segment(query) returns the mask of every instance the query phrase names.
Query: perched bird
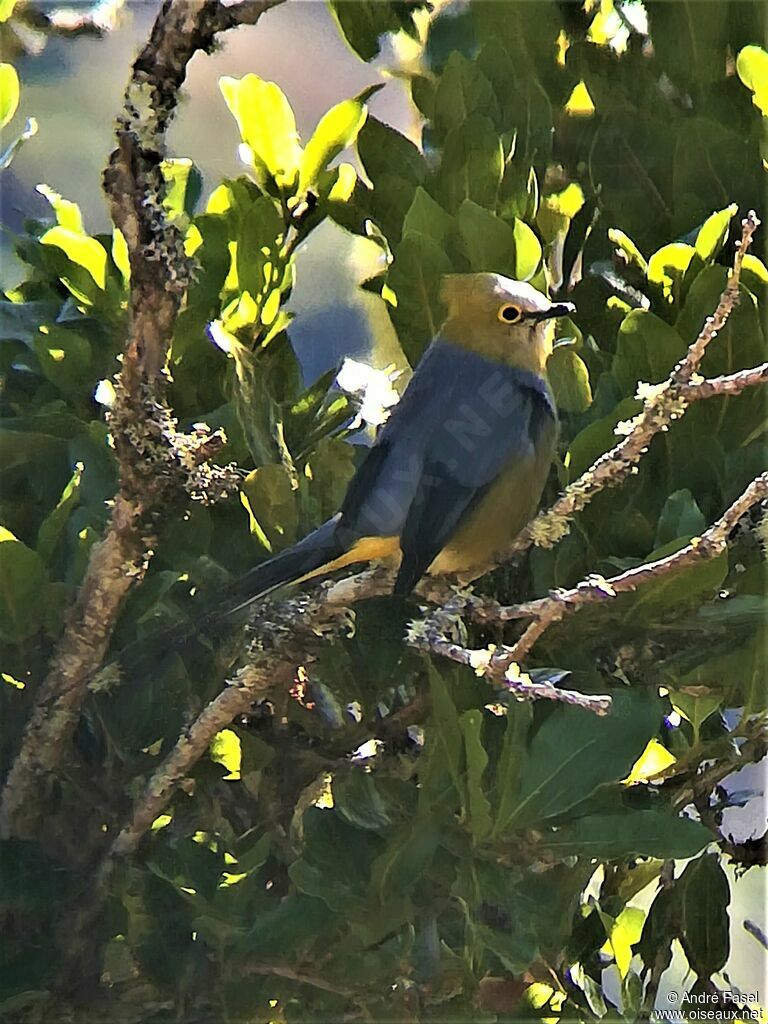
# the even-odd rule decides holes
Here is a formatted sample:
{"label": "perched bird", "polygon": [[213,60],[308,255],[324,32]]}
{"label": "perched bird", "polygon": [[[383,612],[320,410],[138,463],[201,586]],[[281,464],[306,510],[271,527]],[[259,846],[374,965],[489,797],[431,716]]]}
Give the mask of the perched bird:
{"label": "perched bird", "polygon": [[447,317],[418,365],[402,397],[355,474],[338,513],[291,548],[251,570],[228,589],[219,610],[228,615],[282,584],[308,579],[354,563],[382,560],[398,565],[395,593],[407,594],[426,572],[460,574],[485,567],[517,535],[536,510],[553,456],[557,426],[556,410],[546,375],[546,363],[553,345],[553,319],[573,311],[570,303],[554,303],[529,284],[488,272],[446,276],[442,291]]}
{"label": "perched bird", "polygon": [[205,612],[193,622],[138,639],[118,653],[123,669],[154,662],[158,651],[170,651],[213,633],[232,615],[283,584],[310,579],[351,564],[379,560],[398,566],[394,592],[407,595],[425,573],[475,574],[493,565],[495,556],[509,544],[534,514],[551,464],[557,432],[556,409],[546,376],[546,363],[553,346],[554,319],[574,311],[571,303],[554,303],[529,284],[488,272],[445,277],[442,292],[447,317],[418,365],[404,393],[353,477],[339,512],[295,545],[261,564],[213,596]]}

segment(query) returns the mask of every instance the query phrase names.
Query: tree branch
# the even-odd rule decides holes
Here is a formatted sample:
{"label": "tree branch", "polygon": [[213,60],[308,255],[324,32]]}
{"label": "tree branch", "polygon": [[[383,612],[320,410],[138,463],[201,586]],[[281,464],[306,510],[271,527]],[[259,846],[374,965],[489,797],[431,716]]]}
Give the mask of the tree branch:
{"label": "tree branch", "polygon": [[571,589],[553,592],[547,598],[507,607],[481,599],[473,599],[469,605],[473,617],[480,621],[509,621],[513,619],[529,618],[534,620],[513,647],[509,648],[505,657],[511,663],[523,660],[549,626],[588,604],[603,603],[619,594],[635,591],[638,587],[676,573],[698,562],[716,557],[726,549],[729,535],[745,513],[756,504],[768,499],[768,472],[753,481],[740,496],[710,528],[679,550],[663,558],[633,568],[613,577],[590,576]]}
{"label": "tree branch", "polygon": [[[739,285],[743,261],[760,222],[755,212],[751,210],[743,220],[741,238],[735,244],[736,249],[727,284],[712,315],[707,318],[699,334],[667,380],[659,385],[639,385],[638,396],[644,403],[643,409],[631,423],[627,435],[609,451],[600,456],[592,466],[567,488],[551,508],[538,514],[501,555],[502,560],[520,556],[532,546],[552,547],[569,532],[571,520],[603,489],[620,484],[629,475],[645,453],[653,437],[682,415],[690,398],[689,386],[695,382],[695,376],[707,347],[726,323],[739,298]],[[740,388],[732,381],[720,393],[733,393],[728,387]],[[698,397],[709,397],[704,389]]]}
{"label": "tree branch", "polygon": [[76,725],[90,675],[100,666],[126,595],[147,570],[156,522],[185,492],[215,497],[231,489],[234,480],[226,471],[201,469],[198,458],[209,449],[199,438],[186,445],[163,401],[165,361],[175,322],[191,273],[179,229],[168,221],[161,203],[165,188],[161,167],[165,147],[164,134],[174,113],[189,61],[197,50],[211,52],[217,32],[245,22],[253,24],[263,12],[283,0],[249,0],[226,7],[217,0],[166,0],[155,22],[149,42],[136,60],[117,127],[117,144],[104,177],[114,223],[126,239],[130,262],[130,327],[116,388],[117,398],[110,420],[119,467],[119,488],[104,538],[93,547],[81,587],[66,623],[5,786],[0,807],[0,835],[33,836],[47,817],[53,780]]}

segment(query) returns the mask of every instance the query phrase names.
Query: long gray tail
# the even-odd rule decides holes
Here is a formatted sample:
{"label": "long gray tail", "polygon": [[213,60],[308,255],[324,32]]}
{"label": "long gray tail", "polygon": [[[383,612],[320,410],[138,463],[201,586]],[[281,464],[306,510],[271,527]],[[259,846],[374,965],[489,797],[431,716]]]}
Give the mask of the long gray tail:
{"label": "long gray tail", "polygon": [[325,523],[290,548],[251,570],[220,593],[210,615],[219,621],[233,614],[282,585],[299,579],[321,568],[344,553],[344,549],[337,537],[338,516]]}
{"label": "long gray tail", "polygon": [[283,584],[295,581],[313,572],[342,555],[345,549],[337,537],[338,516],[325,523],[295,545],[251,570],[230,585],[213,595],[207,610],[189,622],[163,630],[133,642],[118,653],[118,665],[129,672],[150,664],[168,653],[182,649],[196,639],[214,639],[227,619]]}

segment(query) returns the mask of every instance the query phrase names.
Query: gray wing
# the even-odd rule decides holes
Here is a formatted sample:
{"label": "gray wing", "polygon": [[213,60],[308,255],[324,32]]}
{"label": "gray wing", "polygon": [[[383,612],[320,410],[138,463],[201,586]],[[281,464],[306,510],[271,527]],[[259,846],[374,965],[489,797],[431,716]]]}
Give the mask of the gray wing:
{"label": "gray wing", "polygon": [[517,459],[531,459],[544,424],[556,415],[546,383],[533,374],[503,366],[446,341],[438,340],[429,347],[403,396],[350,484],[341,512],[340,532],[348,537],[379,536],[400,536],[403,557],[396,587],[399,592],[408,592],[449,540],[466,514],[470,511],[505,467]]}

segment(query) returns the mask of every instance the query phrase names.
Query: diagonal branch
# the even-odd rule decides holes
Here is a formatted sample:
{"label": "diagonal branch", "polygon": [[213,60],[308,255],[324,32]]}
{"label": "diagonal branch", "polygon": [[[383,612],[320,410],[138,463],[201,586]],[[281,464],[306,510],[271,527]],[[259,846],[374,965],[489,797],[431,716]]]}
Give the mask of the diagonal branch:
{"label": "diagonal branch", "polygon": [[768,499],[768,472],[753,481],[716,522],[701,535],[677,551],[663,558],[633,568],[611,578],[591,575],[572,589],[553,592],[550,596],[522,604],[506,607],[493,602],[472,603],[472,616],[481,621],[508,621],[514,619],[529,618],[533,621],[505,657],[512,663],[526,658],[536,642],[549,626],[588,604],[605,603],[619,594],[632,592],[644,585],[674,574],[698,562],[714,558],[726,550],[729,536],[740,520],[753,506]]}
{"label": "diagonal branch", "polygon": [[755,212],[751,210],[743,220],[741,238],[735,243],[736,249],[727,284],[712,315],[708,317],[686,354],[664,383],[657,386],[641,385],[637,394],[644,402],[644,408],[632,422],[626,436],[610,450],[599,457],[591,467],[569,486],[552,506],[535,517],[501,556],[502,560],[520,556],[532,546],[552,547],[569,532],[571,520],[603,489],[622,483],[641,459],[654,436],[683,414],[690,397],[689,387],[695,382],[695,376],[707,347],[726,323],[739,298],[739,286],[743,261],[760,222]]}
{"label": "diagonal branch", "polygon": [[76,601],[67,615],[65,626],[5,786],[0,807],[0,834],[28,837],[38,832],[47,815],[55,774],[67,750],[87,689],[88,680],[101,664],[125,597],[146,572],[156,525],[164,512],[186,499],[185,492],[210,494],[214,498],[230,489],[233,481],[219,472],[208,473],[198,464],[210,449],[208,442],[184,442],[163,399],[165,376],[163,370],[177,315],[191,274],[179,230],[167,218],[161,202],[165,189],[161,167],[165,146],[164,135],[177,106],[188,62],[199,49],[210,53],[217,33],[240,23],[254,23],[263,12],[283,0],[244,0],[238,5],[225,6],[217,0],[166,0],[155,22],[150,40],[135,62],[117,129],[117,144],[104,178],[114,222],[127,242],[131,271],[129,311],[130,325],[116,387],[117,399],[110,419],[119,469],[119,489],[103,539],[94,546]]}

